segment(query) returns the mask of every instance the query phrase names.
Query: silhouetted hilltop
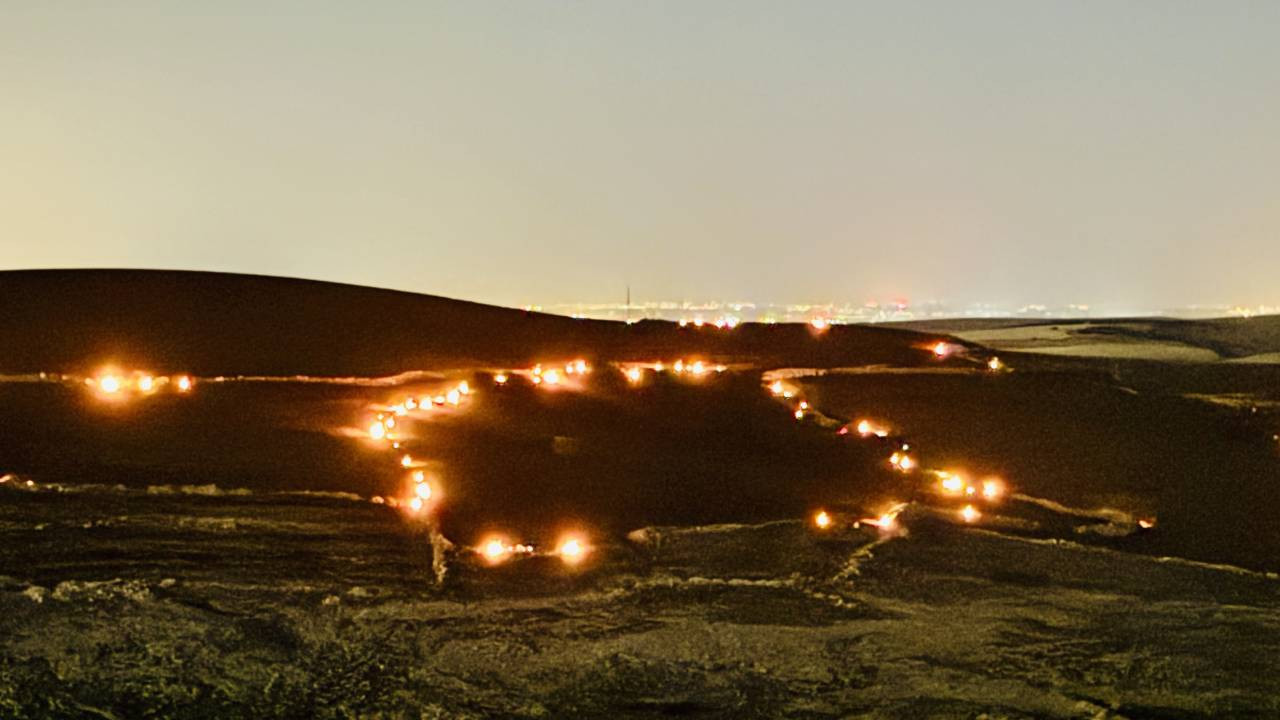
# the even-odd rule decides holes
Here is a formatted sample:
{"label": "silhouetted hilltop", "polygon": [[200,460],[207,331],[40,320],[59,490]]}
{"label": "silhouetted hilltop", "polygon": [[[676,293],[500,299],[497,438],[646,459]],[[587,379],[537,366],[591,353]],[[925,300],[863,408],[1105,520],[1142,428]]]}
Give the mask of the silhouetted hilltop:
{"label": "silhouetted hilltop", "polygon": [[804,325],[743,325],[734,330],[682,328],[671,322],[647,321],[635,324],[574,319],[418,294],[317,281],[238,274],[141,270],[42,270],[0,272],[0,372],[85,371],[109,360],[130,367],[212,374],[386,375],[408,370],[473,365],[515,366],[582,355],[601,361],[621,359],[666,359],[694,353],[726,361],[737,358],[778,365],[829,366],[870,363],[914,364],[928,360],[918,347],[922,336],[905,330],[860,326],[834,327],[819,335]]}

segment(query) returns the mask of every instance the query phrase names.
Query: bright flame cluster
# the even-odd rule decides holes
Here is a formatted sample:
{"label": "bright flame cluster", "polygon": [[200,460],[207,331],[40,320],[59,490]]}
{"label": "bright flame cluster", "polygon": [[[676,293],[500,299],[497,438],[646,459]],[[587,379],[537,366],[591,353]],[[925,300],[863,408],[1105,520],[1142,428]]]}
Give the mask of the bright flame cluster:
{"label": "bright flame cluster", "polygon": [[903,451],[895,451],[889,458],[890,464],[897,470],[905,473],[909,472],[915,468],[917,463],[910,455]]}
{"label": "bright flame cluster", "polygon": [[874,436],[880,438],[884,438],[888,437],[889,432],[887,428],[878,425],[867,419],[860,419],[855,426],[857,433],[863,438]]}
{"label": "bright flame cluster", "polygon": [[591,372],[591,368],[585,360],[579,359],[570,362],[561,367],[544,368],[542,364],[538,364],[528,371],[531,382],[536,386],[551,387],[560,385],[573,375],[584,376]]}
{"label": "bright flame cluster", "polygon": [[[979,499],[984,502],[991,503],[1000,501],[1007,492],[1003,481],[993,477],[984,479],[978,484],[970,483],[963,474],[950,471],[936,471],[935,474],[938,478],[940,492],[946,496]],[[966,523],[971,523],[977,520],[981,515],[972,505],[966,505],[961,511],[961,517]]]}
{"label": "bright flame cluster", "polygon": [[379,412],[367,427],[367,434],[370,439],[378,441],[385,440],[395,440],[396,418],[403,418],[414,412],[426,412],[443,406],[459,407],[473,391],[468,381],[462,380],[454,386],[442,390],[433,395],[411,396],[387,406],[384,412]]}
{"label": "bright flame cluster", "polygon": [[104,370],[95,376],[84,379],[84,384],[95,391],[99,396],[110,399],[124,397],[126,393],[145,395],[151,395],[171,386],[177,393],[188,393],[193,389],[195,380],[189,375],[180,375],[175,377],[159,376],[137,371],[127,374],[111,370]]}

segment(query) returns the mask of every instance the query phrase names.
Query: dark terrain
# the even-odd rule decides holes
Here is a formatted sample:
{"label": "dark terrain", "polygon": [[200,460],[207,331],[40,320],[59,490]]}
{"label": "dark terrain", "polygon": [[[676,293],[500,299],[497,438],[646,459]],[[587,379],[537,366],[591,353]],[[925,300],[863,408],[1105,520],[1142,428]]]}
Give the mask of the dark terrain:
{"label": "dark terrain", "polygon": [[[1279,712],[1280,538],[1272,518],[1280,485],[1280,365],[1170,362],[999,353],[1009,370],[989,373],[985,348],[965,342],[940,361],[927,349],[944,335],[868,327],[743,326],[731,331],[581,321],[406,294],[319,283],[205,274],[98,271],[0,274],[0,373],[0,686],[0,717],[1160,717],[1275,717]],[[1019,496],[989,507],[973,527],[958,521],[927,475],[892,473],[885,456],[897,443],[835,434],[839,424],[865,416],[891,426],[926,466],[1000,475]],[[430,516],[454,546],[444,582],[437,582],[425,519],[380,502],[406,493],[402,451],[425,463],[443,492]],[[154,372],[197,374],[194,391],[105,401],[81,382],[107,363]],[[360,437],[377,409],[466,380],[476,389],[462,404],[404,416],[401,449]],[[590,553],[576,566],[545,552],[490,568],[473,550],[492,531],[547,550],[568,527],[590,540]],[[497,388],[492,373],[588,357],[595,368],[580,384],[546,391],[519,375]],[[609,363],[697,357],[731,366],[701,378],[649,373],[634,387]],[[801,420],[762,387],[769,372],[783,376],[815,410]],[[894,501],[912,501],[892,533],[853,523]],[[837,523],[821,532],[809,521],[816,508],[830,509]],[[1154,518],[1156,527],[1139,532],[1133,518]]]}

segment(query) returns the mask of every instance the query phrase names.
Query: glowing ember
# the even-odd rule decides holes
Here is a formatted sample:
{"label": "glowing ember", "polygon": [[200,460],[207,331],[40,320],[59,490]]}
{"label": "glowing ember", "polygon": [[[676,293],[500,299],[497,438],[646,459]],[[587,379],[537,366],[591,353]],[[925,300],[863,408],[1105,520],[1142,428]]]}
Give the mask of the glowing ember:
{"label": "glowing ember", "polygon": [[860,435],[864,437],[871,435],[873,431],[873,427],[869,421],[865,420],[860,420],[857,425],[857,430]]}
{"label": "glowing ember", "polygon": [[549,370],[542,373],[541,377],[546,384],[551,385],[557,385],[561,380],[560,373],[555,370]]}
{"label": "glowing ember", "polygon": [[457,406],[461,400],[461,394],[459,390],[453,389],[446,394],[446,400],[450,405]]}
{"label": "glowing ember", "polygon": [[409,454],[405,454],[401,459],[400,463],[403,467],[407,468],[411,466],[413,462],[412,458]]}
{"label": "glowing ember", "polygon": [[878,527],[882,530],[892,530],[896,528],[898,515],[906,506],[905,502],[893,506],[876,518],[870,519],[865,519],[861,521],[867,524]]}
{"label": "glowing ember", "polygon": [[699,376],[705,373],[706,369],[703,362],[699,360],[693,363],[690,370],[695,376]]}
{"label": "glowing ember", "polygon": [[368,432],[371,439],[378,440],[383,440],[386,436],[386,426],[381,422],[375,422],[370,425]]}
{"label": "glowing ember", "polygon": [[149,393],[155,389],[156,383],[155,378],[149,375],[144,375],[138,379],[138,388],[143,392]]}
{"label": "glowing ember", "polygon": [[963,521],[967,523],[973,523],[981,517],[981,513],[971,505],[965,505],[960,512],[960,516]]}
{"label": "glowing ember", "polygon": [[673,371],[678,374],[683,373],[685,369],[684,363],[682,359],[678,359],[673,366]]}
{"label": "glowing ember", "polygon": [[424,482],[420,482],[415,485],[414,491],[415,493],[415,499],[425,501],[430,499],[432,495],[432,490],[429,484]]}
{"label": "glowing ember", "polygon": [[810,406],[808,402],[806,401],[801,401],[799,404],[799,408],[802,410],[808,410]]}
{"label": "glowing ember", "polygon": [[932,347],[932,352],[936,358],[945,358],[950,352],[950,346],[944,342],[938,342]]}
{"label": "glowing ember", "polygon": [[1149,529],[1155,526],[1155,521],[1152,519],[1138,519],[1138,525],[1143,529]]}
{"label": "glowing ember", "polygon": [[965,488],[965,483],[962,477],[947,473],[942,473],[940,483],[943,490],[952,494],[960,494]]}
{"label": "glowing ember", "polygon": [[638,383],[642,378],[642,370],[638,367],[632,367],[626,370],[626,378],[632,383]]}
{"label": "glowing ember", "polygon": [[826,529],[830,527],[832,520],[829,514],[825,511],[819,511],[814,517],[814,525],[820,529]]}
{"label": "glowing ember", "polygon": [[511,548],[500,539],[494,538],[482,543],[480,552],[488,562],[496,564],[505,559],[511,553]]}
{"label": "glowing ember", "polygon": [[458,392],[463,395],[468,395],[471,391],[468,381],[465,380],[460,382],[457,388]]}
{"label": "glowing ember", "polygon": [[500,385],[505,385],[508,381],[508,374],[500,373],[494,376],[494,380],[495,384]]}
{"label": "glowing ember", "polygon": [[556,552],[566,563],[573,564],[578,562],[586,555],[587,547],[581,539],[571,536],[562,540],[559,544]]}
{"label": "glowing ember", "polygon": [[990,479],[982,481],[982,494],[985,499],[990,500],[997,500],[1003,493],[1003,485],[998,479]]}
{"label": "glowing ember", "polygon": [[1003,364],[999,358],[994,356],[988,360],[987,365],[990,371],[994,372],[999,371],[1004,367]]}
{"label": "glowing ember", "polygon": [[587,364],[584,360],[579,359],[574,362],[574,368],[578,374],[585,374],[588,372],[589,368]]}
{"label": "glowing ember", "polygon": [[119,392],[122,388],[122,381],[117,377],[113,375],[108,375],[98,378],[97,385],[101,391],[108,394],[114,394]]}
{"label": "glowing ember", "polygon": [[408,506],[413,512],[417,512],[421,510],[423,506],[423,499],[419,497],[414,497],[409,501]]}
{"label": "glowing ember", "polygon": [[793,415],[796,420],[802,420],[805,416],[805,411],[799,408],[794,411]]}

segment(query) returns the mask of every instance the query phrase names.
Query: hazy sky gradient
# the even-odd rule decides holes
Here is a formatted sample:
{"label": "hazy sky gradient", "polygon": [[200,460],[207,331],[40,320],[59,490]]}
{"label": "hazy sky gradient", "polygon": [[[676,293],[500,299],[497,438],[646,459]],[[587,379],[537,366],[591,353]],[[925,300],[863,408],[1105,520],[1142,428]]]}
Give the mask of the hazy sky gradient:
{"label": "hazy sky gradient", "polygon": [[1280,3],[1270,2],[710,2],[457,2],[339,3],[169,2],[7,2],[0,14],[0,268],[123,266],[243,271],[338,280],[510,304],[619,299],[628,280],[637,298],[744,299],[781,302],[885,299],[1102,304],[1280,303]]}

